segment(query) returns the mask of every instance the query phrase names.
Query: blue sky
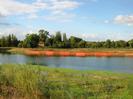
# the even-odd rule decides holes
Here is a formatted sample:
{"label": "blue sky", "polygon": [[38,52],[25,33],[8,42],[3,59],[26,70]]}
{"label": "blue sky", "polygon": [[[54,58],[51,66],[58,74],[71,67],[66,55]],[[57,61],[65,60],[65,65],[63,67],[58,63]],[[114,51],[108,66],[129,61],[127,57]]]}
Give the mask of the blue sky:
{"label": "blue sky", "polygon": [[25,34],[30,33],[36,32],[40,29],[44,29],[49,31],[53,34],[57,31],[61,31],[67,33],[68,36],[72,35],[84,38],[86,40],[96,41],[109,39],[116,40],[125,39],[123,40],[128,40],[133,38],[133,0],[0,0],[0,34],[2,35],[6,35],[10,33],[14,33],[15,34],[21,39],[23,39]]}

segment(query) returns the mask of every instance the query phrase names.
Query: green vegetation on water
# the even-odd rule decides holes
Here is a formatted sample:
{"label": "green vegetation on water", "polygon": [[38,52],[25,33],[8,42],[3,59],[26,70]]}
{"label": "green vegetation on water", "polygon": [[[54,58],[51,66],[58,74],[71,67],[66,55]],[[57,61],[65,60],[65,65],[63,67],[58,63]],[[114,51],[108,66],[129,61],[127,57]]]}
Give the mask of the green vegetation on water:
{"label": "green vegetation on water", "polygon": [[50,68],[41,66],[33,65],[14,65],[8,64],[10,65],[0,65],[0,98],[4,98],[3,97],[7,99],[8,97],[18,99],[22,98],[23,99],[132,99],[133,97],[133,74],[122,74],[106,72],[81,71],[68,69]]}

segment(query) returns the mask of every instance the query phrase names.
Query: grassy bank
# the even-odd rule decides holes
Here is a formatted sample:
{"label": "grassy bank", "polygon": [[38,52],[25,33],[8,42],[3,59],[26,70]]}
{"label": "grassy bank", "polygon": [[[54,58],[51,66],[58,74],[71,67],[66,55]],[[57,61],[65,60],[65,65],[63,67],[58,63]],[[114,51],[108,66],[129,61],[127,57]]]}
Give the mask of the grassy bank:
{"label": "grassy bank", "polygon": [[25,65],[0,65],[0,98],[4,98],[6,99],[10,97],[10,99],[13,98],[18,99],[22,98],[23,99],[132,99],[133,97],[133,74],[115,74],[107,72],[98,72],[80,71],[76,70],[64,69],[50,68],[41,66]]}
{"label": "grassy bank", "polygon": [[22,53],[22,54],[26,52],[27,51],[31,50],[38,51],[65,51],[76,52],[74,51],[79,52],[106,52],[104,51],[109,52],[120,52],[118,51],[123,52],[133,52],[133,49],[127,48],[67,48],[69,49],[61,48],[22,48],[8,47],[0,47],[0,52],[2,53],[3,52],[18,53]]}
{"label": "grassy bank", "polygon": [[74,52],[76,51],[81,52],[79,51],[86,52],[106,52],[104,51],[109,52],[116,52],[120,51],[129,52],[133,52],[133,49],[131,48],[67,48],[69,49],[63,48],[13,48],[15,47],[10,48],[6,47],[8,48],[0,48],[1,49],[5,49],[3,50],[8,49],[6,51],[13,53],[23,53],[28,50],[33,50],[37,51],[35,50],[40,51],[67,51]]}

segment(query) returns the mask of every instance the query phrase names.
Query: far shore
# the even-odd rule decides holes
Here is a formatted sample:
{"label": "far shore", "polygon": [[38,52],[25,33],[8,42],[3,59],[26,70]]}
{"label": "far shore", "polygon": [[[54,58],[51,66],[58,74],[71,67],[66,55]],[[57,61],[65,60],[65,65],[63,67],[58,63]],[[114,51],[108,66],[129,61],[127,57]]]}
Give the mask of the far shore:
{"label": "far shore", "polygon": [[33,56],[68,56],[83,57],[95,56],[96,57],[133,57],[133,49],[89,49],[85,48],[81,49],[83,48],[68,49],[64,49],[48,48],[34,48],[36,49],[28,48],[0,48],[1,52],[15,53],[28,55]]}

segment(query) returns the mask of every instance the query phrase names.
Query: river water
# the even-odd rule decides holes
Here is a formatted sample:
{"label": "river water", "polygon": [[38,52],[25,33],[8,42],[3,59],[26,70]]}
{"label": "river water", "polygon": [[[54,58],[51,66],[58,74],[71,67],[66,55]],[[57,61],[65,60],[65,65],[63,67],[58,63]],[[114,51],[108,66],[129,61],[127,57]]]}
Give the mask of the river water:
{"label": "river water", "polygon": [[39,56],[41,57],[35,56],[30,56],[15,54],[0,54],[0,64],[31,64],[36,64],[51,67],[64,68],[68,68],[80,70],[104,70],[116,72],[122,72],[133,73],[133,57],[49,57]]}

